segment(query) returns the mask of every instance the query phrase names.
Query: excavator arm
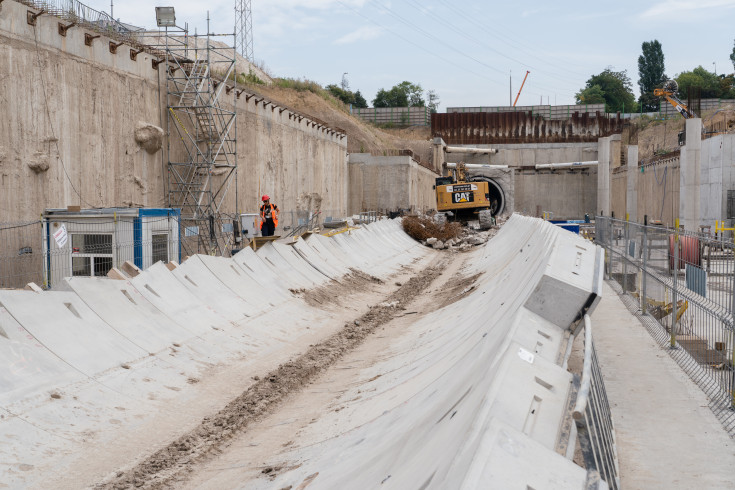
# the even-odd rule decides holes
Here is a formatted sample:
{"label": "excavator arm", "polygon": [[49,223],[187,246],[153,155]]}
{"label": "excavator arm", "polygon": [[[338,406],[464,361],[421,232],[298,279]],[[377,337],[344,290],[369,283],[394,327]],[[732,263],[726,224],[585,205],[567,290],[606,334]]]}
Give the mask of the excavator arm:
{"label": "excavator arm", "polygon": [[685,119],[696,117],[693,111],[692,111],[680,100],[676,97],[673,93],[665,91],[662,89],[654,89],[654,96],[664,97]]}
{"label": "excavator arm", "polygon": [[698,116],[686,106],[675,94],[678,89],[678,84],[673,80],[669,80],[664,85],[662,89],[654,89],[654,96],[663,97],[686,119],[694,118]]}

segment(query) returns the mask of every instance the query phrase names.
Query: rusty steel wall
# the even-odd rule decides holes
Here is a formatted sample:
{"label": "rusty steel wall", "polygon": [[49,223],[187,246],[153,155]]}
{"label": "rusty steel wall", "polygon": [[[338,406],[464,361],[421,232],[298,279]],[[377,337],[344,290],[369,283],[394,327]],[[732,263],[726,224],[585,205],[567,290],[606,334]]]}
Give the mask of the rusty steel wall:
{"label": "rusty steel wall", "polygon": [[596,142],[598,138],[621,132],[624,122],[621,118],[608,116],[599,112],[594,115],[574,113],[568,120],[549,120],[529,112],[517,112],[497,113],[477,112],[475,113],[433,113],[431,119],[431,128],[433,137],[440,137],[448,144],[548,143],[573,142]]}

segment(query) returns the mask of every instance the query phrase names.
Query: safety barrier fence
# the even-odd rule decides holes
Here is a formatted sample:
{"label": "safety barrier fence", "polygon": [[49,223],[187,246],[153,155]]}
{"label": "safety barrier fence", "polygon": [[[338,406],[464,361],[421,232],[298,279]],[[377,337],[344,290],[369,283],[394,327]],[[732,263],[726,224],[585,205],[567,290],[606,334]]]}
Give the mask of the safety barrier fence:
{"label": "safety barrier fence", "polygon": [[619,469],[614,429],[608,400],[593,340],[591,321],[589,315],[584,315],[584,361],[580,387],[578,392],[573,414],[578,433],[578,438],[587,470],[594,469],[599,473],[601,479],[607,483],[609,488],[615,490],[620,488]]}
{"label": "safety barrier fence", "polygon": [[733,326],[735,318],[734,301],[735,259],[733,242],[704,234],[623,221],[607,217],[596,217],[595,241],[606,250],[606,275],[623,295],[624,300],[640,317],[647,329],[709,397],[711,408],[729,433],[735,437],[735,343]]}

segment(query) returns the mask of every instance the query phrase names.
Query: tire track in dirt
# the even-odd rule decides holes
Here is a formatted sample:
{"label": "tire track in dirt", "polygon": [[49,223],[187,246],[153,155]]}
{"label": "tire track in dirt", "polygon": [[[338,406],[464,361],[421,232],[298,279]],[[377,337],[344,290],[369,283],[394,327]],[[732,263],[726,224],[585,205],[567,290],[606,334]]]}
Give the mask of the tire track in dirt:
{"label": "tire track in dirt", "polygon": [[233,436],[242,432],[252,423],[273,411],[286,397],[300,390],[345,354],[352,350],[377,328],[395,318],[442,273],[449,258],[442,254],[437,256],[432,266],[423,269],[403,284],[379,304],[371,307],[368,312],[352,322],[347,324],[338,332],[323,341],[313,345],[303,354],[297,358],[281,365],[261,378],[253,377],[257,382],[217,413],[202,420],[200,426],[170,443],[130,469],[119,471],[113,476],[94,487],[103,490],[118,490],[134,488],[167,488],[184,478],[200,463],[217,454]]}

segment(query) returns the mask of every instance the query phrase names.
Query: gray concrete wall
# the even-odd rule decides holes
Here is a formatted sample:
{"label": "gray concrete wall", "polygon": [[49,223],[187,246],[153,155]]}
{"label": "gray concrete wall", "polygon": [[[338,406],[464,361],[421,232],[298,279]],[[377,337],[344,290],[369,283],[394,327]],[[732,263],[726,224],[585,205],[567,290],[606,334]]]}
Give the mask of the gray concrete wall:
{"label": "gray concrete wall", "polygon": [[424,212],[436,208],[435,192],[433,188],[437,174],[421,166],[409,156],[373,156],[368,153],[354,153],[349,155],[349,213],[354,214],[364,211],[389,211],[408,210]]}
{"label": "gray concrete wall", "polygon": [[516,174],[514,191],[515,211],[531,215],[537,215],[539,211],[549,211],[553,213],[553,219],[582,219],[585,214],[594,215],[597,201],[597,168],[591,168],[580,170],[576,169],[572,171],[561,170],[553,171],[523,171]]}
{"label": "gray concrete wall", "polygon": [[606,137],[598,139],[598,172],[597,195],[597,207],[596,214],[606,215],[609,216],[611,211],[610,196],[610,137]]}
{"label": "gray concrete wall", "polygon": [[642,172],[637,172],[637,181],[638,217],[641,223],[646,215],[652,220],[658,220],[668,226],[673,227],[678,214],[679,206],[679,157],[645,165]]}
{"label": "gray concrete wall", "polygon": [[615,216],[617,218],[624,219],[627,212],[626,204],[627,194],[627,173],[624,171],[617,171],[612,173],[610,181],[611,182],[610,189],[611,194],[610,195],[611,211]]}
{"label": "gray concrete wall", "polygon": [[702,141],[700,157],[701,161],[700,192],[700,202],[701,224],[714,226],[716,221],[726,221],[729,228],[734,220],[727,220],[727,190],[735,190],[735,135],[729,134],[721,135]]}
{"label": "gray concrete wall", "polygon": [[[163,206],[166,202],[167,158],[163,149],[149,155],[134,142],[134,128],[140,120],[166,129],[165,93],[159,93],[159,85],[165,84],[165,66],[152,67],[150,54],[140,53],[134,62],[129,56],[130,46],[122,45],[114,55],[109,50],[109,39],[103,36],[94,40],[91,47],[84,44],[85,29],[78,27],[69,28],[65,38],[58,34],[58,18],[47,15],[38,16],[36,29],[26,23],[27,6],[7,0],[0,7],[0,59],[4,61],[0,74],[0,105],[5,116],[0,119],[0,215],[5,222],[38,218],[43,209],[80,205],[85,207],[132,206]],[[347,183],[346,138],[309,124],[309,119],[289,118],[290,111],[275,110],[242,96],[238,101],[238,190],[240,202],[235,204],[235,184],[233,180],[222,210],[227,213],[255,211],[262,193],[269,193],[283,211],[320,207],[336,216],[347,212]],[[172,139],[172,152],[181,150]]]}

